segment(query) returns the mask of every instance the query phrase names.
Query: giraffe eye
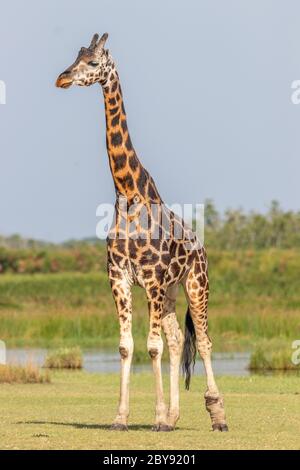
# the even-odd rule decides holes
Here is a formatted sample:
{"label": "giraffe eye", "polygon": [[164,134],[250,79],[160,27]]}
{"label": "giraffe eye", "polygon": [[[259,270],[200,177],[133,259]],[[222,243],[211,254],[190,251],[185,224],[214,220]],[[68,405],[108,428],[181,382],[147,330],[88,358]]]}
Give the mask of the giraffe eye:
{"label": "giraffe eye", "polygon": [[90,61],[88,64],[89,66],[96,67],[100,64],[99,63],[95,61]]}

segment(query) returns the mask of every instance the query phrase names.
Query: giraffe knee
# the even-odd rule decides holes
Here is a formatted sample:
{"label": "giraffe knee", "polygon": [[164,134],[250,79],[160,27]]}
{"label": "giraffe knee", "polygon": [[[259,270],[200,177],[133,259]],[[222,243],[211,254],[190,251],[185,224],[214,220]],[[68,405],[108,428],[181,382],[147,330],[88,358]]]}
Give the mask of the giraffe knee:
{"label": "giraffe knee", "polygon": [[133,341],[132,337],[128,337],[126,338],[122,338],[119,345],[119,352],[121,356],[122,359],[125,359],[131,356],[132,356],[133,350]]}
{"label": "giraffe knee", "polygon": [[149,356],[152,358],[150,359],[155,359],[159,354],[159,350],[155,348],[150,348],[152,349],[148,350]]}
{"label": "giraffe knee", "polygon": [[152,358],[150,359],[154,359],[162,355],[163,351],[163,342],[161,337],[160,336],[156,338],[151,337],[149,338],[148,339],[147,344],[147,348],[149,355]]}
{"label": "giraffe knee", "polygon": [[127,348],[123,346],[119,346],[119,352],[122,358],[124,359],[128,357],[129,356],[129,352],[128,348]]}

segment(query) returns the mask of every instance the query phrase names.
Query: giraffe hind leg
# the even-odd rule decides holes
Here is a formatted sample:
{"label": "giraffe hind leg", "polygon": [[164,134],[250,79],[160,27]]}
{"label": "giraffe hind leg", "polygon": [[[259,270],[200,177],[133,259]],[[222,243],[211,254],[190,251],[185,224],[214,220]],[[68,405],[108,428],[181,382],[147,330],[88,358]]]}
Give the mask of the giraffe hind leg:
{"label": "giraffe hind leg", "polygon": [[183,340],[183,335],[180,329],[176,316],[175,307],[176,301],[176,297],[178,290],[178,286],[174,285],[167,289],[162,320],[162,327],[165,334],[169,351],[170,363],[170,402],[167,417],[167,423],[173,431],[179,418],[179,379],[180,363]]}
{"label": "giraffe hind leg", "polygon": [[146,290],[148,300],[150,325],[147,343],[147,349],[152,361],[152,365],[155,378],[156,397],[155,418],[155,424],[152,429],[155,431],[161,431],[165,432],[171,430],[167,423],[167,410],[164,399],[163,385],[161,365],[161,361],[163,350],[163,341],[161,335],[162,318],[165,298],[165,291],[163,287],[159,287],[160,295],[160,300],[156,300],[151,289]]}
{"label": "giraffe hind leg", "polygon": [[185,344],[184,343],[183,365],[186,375],[186,384],[188,389],[192,363],[195,359],[197,349],[202,359],[205,370],[207,382],[207,389],[204,396],[206,408],[210,415],[213,431],[228,431],[224,408],[223,399],[219,392],[217,385],[215,381],[212,366],[211,357],[212,343],[207,332],[208,327],[207,322],[208,284],[208,279],[206,270],[203,272],[200,264],[195,263],[191,268],[184,283],[184,288],[189,304],[189,308],[186,317]]}

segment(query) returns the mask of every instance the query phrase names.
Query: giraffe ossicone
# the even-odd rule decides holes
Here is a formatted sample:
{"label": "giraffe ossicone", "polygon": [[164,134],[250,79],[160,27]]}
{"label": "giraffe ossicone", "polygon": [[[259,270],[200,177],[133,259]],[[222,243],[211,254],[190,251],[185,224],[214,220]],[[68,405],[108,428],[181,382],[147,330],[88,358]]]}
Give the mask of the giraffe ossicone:
{"label": "giraffe ossicone", "polygon": [[[57,78],[56,85],[61,88],[68,88],[72,85],[87,86],[97,83],[102,87],[105,105],[107,153],[116,193],[115,217],[107,239],[108,261],[108,274],[119,318],[120,329],[121,382],[119,408],[111,429],[127,430],[129,410],[129,378],[134,346],[132,334],[132,301],[131,290],[132,284],[137,284],[145,289],[149,307],[149,330],[147,346],[152,362],[156,386],[155,431],[169,431],[174,429],[179,416],[179,375],[181,361],[186,380],[186,388],[188,388],[197,349],[203,361],[207,378],[207,390],[205,394],[206,408],[210,414],[213,430],[228,431],[223,403],[214,378],[211,361],[212,343],[208,335],[207,312],[209,289],[206,252],[194,233],[173,211],[166,208],[153,180],[138,158],[130,138],[119,77],[114,61],[105,45],[108,36],[106,32],[101,38],[96,33],[87,48],[81,48],[74,63]],[[162,379],[161,360],[163,351],[162,330],[165,334],[170,356],[170,393],[169,408],[165,404]],[[188,303],[184,337],[181,331],[176,316],[176,295],[180,283],[184,288]],[[159,237],[153,237],[148,225],[144,226],[139,219],[139,211],[142,207]],[[126,204],[130,223],[124,224],[121,203],[122,197]],[[166,236],[166,228],[162,222],[164,217],[171,228],[169,236]],[[180,230],[181,237],[175,237],[176,230]],[[155,217],[151,209],[152,205],[156,206]]]}

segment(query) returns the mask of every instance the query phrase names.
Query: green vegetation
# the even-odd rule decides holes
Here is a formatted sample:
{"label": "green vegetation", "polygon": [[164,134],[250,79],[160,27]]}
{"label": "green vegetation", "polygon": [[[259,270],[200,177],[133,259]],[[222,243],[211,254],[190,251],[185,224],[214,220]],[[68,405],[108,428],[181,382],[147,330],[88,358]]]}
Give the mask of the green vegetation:
{"label": "green vegetation", "polygon": [[[300,337],[300,291],[299,287],[300,251],[292,250],[269,249],[257,251],[245,250],[233,252],[228,251],[218,252],[214,250],[209,252],[210,278],[209,329],[213,338],[215,351],[241,350],[250,349],[263,339],[286,338],[289,342]],[[10,346],[22,346],[63,347],[67,346],[96,347],[118,347],[119,326],[106,271],[81,273],[65,272],[54,274],[7,274],[0,276],[0,304],[1,338]],[[147,305],[144,290],[134,287],[134,308],[133,331],[135,339],[135,358],[142,360],[147,357],[145,345],[148,331]],[[182,326],[186,309],[186,301],[182,292],[179,293],[177,310]]]}
{"label": "green vegetation", "polygon": [[68,271],[86,272],[94,270],[96,271],[105,270],[106,256],[106,251],[102,243],[90,245],[82,243],[75,247],[57,246],[35,247],[31,249],[27,248],[9,248],[0,245],[0,273],[25,273],[29,274],[38,273],[56,273]]}
{"label": "green vegetation", "polygon": [[254,212],[246,213],[241,209],[228,209],[222,217],[216,209],[212,201],[208,200],[205,203],[205,229],[206,245],[216,249],[234,250],[238,249],[295,248],[300,248],[300,212],[286,211],[282,210],[277,201],[272,201],[269,210],[264,214]]}
{"label": "green vegetation", "polygon": [[81,369],[83,365],[83,360],[82,353],[79,347],[75,347],[71,348],[61,348],[57,350],[49,352],[45,360],[44,367],[52,369]]}
{"label": "green vegetation", "polygon": [[[154,394],[154,382],[152,374],[133,375],[131,382],[131,410],[129,422],[129,432],[110,431],[109,428],[115,416],[119,391],[119,376],[78,372],[57,371],[51,373],[52,379],[51,385],[0,385],[1,436],[0,449],[151,449],[299,449],[299,432],[300,384],[297,376],[264,377],[254,376],[241,378],[235,377],[218,377],[218,384],[224,395],[229,433],[214,433],[210,431],[211,427],[209,416],[205,409],[203,395],[205,388],[204,378],[193,377],[192,389],[186,392],[181,382],[181,416],[175,433],[157,433],[150,431],[154,418],[155,399]],[[164,376],[166,394],[168,391],[168,379]]]}
{"label": "green vegetation", "polygon": [[0,365],[0,383],[16,384],[31,384],[50,383],[50,377],[48,372],[41,372],[39,368],[32,364],[28,364],[24,366],[16,365]]}
{"label": "green vegetation", "polygon": [[[210,284],[209,327],[215,351],[246,350],[260,347],[263,341],[283,340],[289,345],[295,339],[300,338],[300,289],[299,284],[300,262],[300,212],[284,212],[275,201],[266,214],[246,213],[240,210],[228,210],[222,217],[216,210],[212,202],[207,200],[205,214],[205,232],[209,263]],[[49,244],[32,240],[25,240],[16,235],[6,238],[0,237],[0,315],[1,326],[0,337],[10,346],[69,347],[76,346],[87,347],[118,348],[119,326],[106,272],[106,249],[104,243],[91,239],[80,242],[72,241],[59,245]],[[144,292],[138,288],[134,288],[133,332],[135,340],[135,360],[146,360],[146,341],[148,330],[147,305]],[[180,291],[177,308],[179,319],[183,326],[186,307],[184,295]]]}
{"label": "green vegetation", "polygon": [[276,370],[283,371],[296,370],[300,371],[300,365],[298,365],[292,360],[294,355],[298,361],[299,352],[292,349],[292,344],[282,340],[281,341],[275,340],[276,341],[271,341],[266,344],[262,341],[259,345],[255,347],[251,354],[249,369],[258,371],[260,370],[265,371]]}

